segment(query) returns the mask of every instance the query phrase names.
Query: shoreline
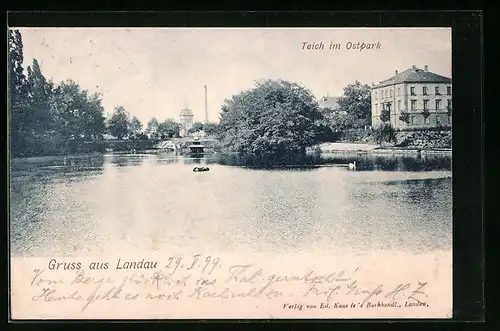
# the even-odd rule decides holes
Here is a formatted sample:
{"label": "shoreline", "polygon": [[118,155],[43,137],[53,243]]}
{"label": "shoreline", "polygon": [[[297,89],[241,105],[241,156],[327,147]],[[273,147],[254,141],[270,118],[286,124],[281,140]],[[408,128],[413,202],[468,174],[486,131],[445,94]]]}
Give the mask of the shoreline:
{"label": "shoreline", "polygon": [[377,145],[362,143],[324,143],[314,147],[320,149],[322,154],[335,154],[348,153],[371,154],[423,154],[452,154],[452,148],[429,148],[425,149],[414,147],[400,147]]}
{"label": "shoreline", "polygon": [[[347,148],[320,148],[323,155],[336,154],[372,154],[387,155],[419,155],[417,154],[424,155],[428,154],[439,155],[452,155],[452,148],[444,148],[424,149],[401,147],[389,147],[377,146],[372,148],[355,148],[351,147]],[[26,156],[22,157],[11,157],[9,161],[18,161],[16,160],[30,161],[30,159],[54,159],[68,157],[68,158],[89,157],[116,155],[126,155],[124,156],[133,155],[128,151],[118,151],[116,152],[98,152],[77,154],[55,155]],[[146,155],[157,155],[160,153],[153,153],[149,150],[143,153],[140,151],[136,154],[137,156]],[[353,143],[349,143],[348,145],[356,145]],[[366,144],[358,144],[362,146]]]}

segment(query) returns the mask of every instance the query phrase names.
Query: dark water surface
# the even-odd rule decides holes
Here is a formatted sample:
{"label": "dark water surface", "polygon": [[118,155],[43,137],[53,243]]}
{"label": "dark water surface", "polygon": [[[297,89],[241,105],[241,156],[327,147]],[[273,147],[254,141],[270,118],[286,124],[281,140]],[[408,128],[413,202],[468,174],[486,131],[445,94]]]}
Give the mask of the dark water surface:
{"label": "dark water surface", "polygon": [[[391,251],[421,252],[451,248],[452,199],[451,157],[404,157],[342,154],[325,156],[321,166],[281,169],[258,169],[235,157],[188,158],[171,155],[122,155],[13,159],[11,165],[11,255],[16,256],[65,256],[100,253],[127,246],[158,251],[168,245],[197,249],[240,250],[267,252],[295,252],[316,249],[358,252],[380,249]],[[209,165],[210,172],[194,173],[191,169],[198,164]],[[357,171],[350,171],[345,165],[356,160]]]}

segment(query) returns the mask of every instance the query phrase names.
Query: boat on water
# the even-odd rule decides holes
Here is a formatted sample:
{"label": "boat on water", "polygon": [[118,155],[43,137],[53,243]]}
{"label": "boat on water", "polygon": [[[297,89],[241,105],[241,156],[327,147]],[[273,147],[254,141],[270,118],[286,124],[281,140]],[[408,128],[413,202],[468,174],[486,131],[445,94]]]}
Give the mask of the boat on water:
{"label": "boat on water", "polygon": [[193,172],[205,172],[210,170],[209,167],[194,167],[193,170]]}
{"label": "boat on water", "polygon": [[191,154],[204,154],[205,152],[205,146],[201,144],[198,137],[195,137],[191,144],[188,146],[186,147],[188,147]]}

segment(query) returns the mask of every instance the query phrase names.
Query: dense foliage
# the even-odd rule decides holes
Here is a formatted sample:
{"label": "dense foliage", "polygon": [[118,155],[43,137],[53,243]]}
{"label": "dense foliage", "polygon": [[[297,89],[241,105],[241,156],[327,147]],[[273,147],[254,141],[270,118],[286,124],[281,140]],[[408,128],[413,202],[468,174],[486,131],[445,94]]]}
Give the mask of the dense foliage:
{"label": "dense foliage", "polygon": [[408,124],[410,123],[410,117],[408,112],[402,111],[401,112],[399,118],[402,122],[404,122]]}
{"label": "dense foliage", "polygon": [[396,133],[394,129],[390,124],[386,123],[382,123],[382,124],[375,129],[374,128],[373,135],[375,140],[378,144],[385,143],[396,143]]}
{"label": "dense foliage", "polygon": [[429,109],[424,109],[422,112],[423,117],[427,119],[430,115],[430,113]]}
{"label": "dense foliage", "polygon": [[[32,65],[24,69],[22,34],[17,30],[8,30],[8,60],[9,64],[8,73],[8,108],[10,116],[9,128],[10,132],[11,152],[13,157],[65,154],[98,151],[103,149],[103,135],[107,133],[118,139],[147,139],[146,135],[142,133],[143,125],[138,118],[130,116],[123,106],[117,106],[107,121],[104,116],[104,109],[102,103],[101,95],[83,90],[78,83],[70,80],[57,84],[45,78],[37,60],[33,59]],[[179,132],[179,123],[169,119],[159,124],[156,119],[152,119],[148,124],[146,131],[155,138],[176,136]]]}
{"label": "dense foliage", "polygon": [[78,84],[70,80],[56,85],[43,76],[38,61],[34,59],[32,65],[26,68],[27,78],[23,66],[23,51],[22,36],[18,30],[8,30],[9,51],[8,55],[9,59],[8,81],[9,85],[8,102],[10,117],[10,124],[11,152],[13,156],[25,156],[63,154],[82,151],[85,147],[87,142],[101,139],[105,132],[104,111],[99,94],[90,95],[87,90],[82,90]]}
{"label": "dense foliage", "polygon": [[159,123],[156,134],[159,137],[163,139],[166,138],[178,137],[179,136],[180,128],[180,124],[175,121],[172,119],[168,119],[164,121],[160,123]]}
{"label": "dense foliage", "polygon": [[390,121],[390,114],[391,112],[389,107],[384,107],[381,112],[380,115],[380,120],[384,123],[386,123]]}
{"label": "dense foliage", "polygon": [[190,133],[193,133],[198,132],[203,130],[204,126],[204,124],[200,122],[195,122],[189,130]]}
{"label": "dense foliage", "polygon": [[298,153],[303,153],[307,147],[317,143],[317,139],[321,132],[321,122],[323,118],[311,92],[295,83],[279,80],[267,80],[256,83],[254,88],[242,92],[225,101],[221,111],[219,136],[222,146],[230,151],[236,152],[243,155],[257,155],[271,159],[278,158]]}
{"label": "dense foliage", "polygon": [[338,103],[341,111],[345,114],[343,121],[345,128],[351,129],[362,128],[371,125],[371,90],[368,84],[362,84],[356,80],[354,84],[350,84],[345,87],[343,96],[338,99]]}
{"label": "dense foliage", "polygon": [[367,84],[363,84],[356,80],[355,83],[347,85],[344,89],[344,93],[337,101],[338,105],[338,109],[324,108],[321,111],[325,119],[325,125],[331,130],[327,134],[326,139],[332,141],[349,139],[349,136],[354,132],[358,133],[361,130],[366,130],[371,124],[371,89]]}

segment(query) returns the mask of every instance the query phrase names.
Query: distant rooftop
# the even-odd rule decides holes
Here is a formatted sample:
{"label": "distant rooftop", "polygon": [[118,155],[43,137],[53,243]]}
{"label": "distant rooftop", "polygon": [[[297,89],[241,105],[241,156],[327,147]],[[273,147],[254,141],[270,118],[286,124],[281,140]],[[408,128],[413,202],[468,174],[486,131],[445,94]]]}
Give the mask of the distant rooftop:
{"label": "distant rooftop", "polygon": [[333,97],[328,96],[321,98],[318,102],[320,108],[324,108],[337,109],[339,108],[338,101],[338,97]]}
{"label": "distant rooftop", "polygon": [[432,72],[428,71],[428,66],[426,65],[423,70],[414,66],[401,72],[395,71],[395,75],[388,79],[382,81],[377,84],[372,88],[377,88],[396,84],[405,83],[451,83],[451,78],[446,77]]}

